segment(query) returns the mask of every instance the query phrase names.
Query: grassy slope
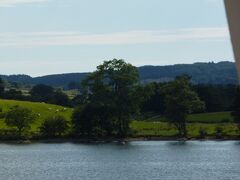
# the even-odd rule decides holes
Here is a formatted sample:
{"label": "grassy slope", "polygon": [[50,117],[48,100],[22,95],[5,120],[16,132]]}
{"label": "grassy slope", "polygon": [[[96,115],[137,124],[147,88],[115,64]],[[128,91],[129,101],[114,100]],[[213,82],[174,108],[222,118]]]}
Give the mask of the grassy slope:
{"label": "grassy slope", "polygon": [[[71,108],[67,108],[64,112],[64,107],[60,106],[47,104],[43,103],[37,103],[21,101],[9,100],[0,100],[0,108],[2,108],[3,112],[5,112],[11,107],[17,105],[28,108],[32,109],[32,110],[35,114],[40,115],[32,125],[31,128],[32,131],[37,131],[39,126],[41,125],[41,123],[46,117],[55,115],[56,114],[62,115],[65,117],[70,121],[70,118],[72,113],[72,109]],[[7,128],[5,124],[3,119],[0,119],[0,129],[5,129]],[[60,112],[55,112],[58,110]]]}

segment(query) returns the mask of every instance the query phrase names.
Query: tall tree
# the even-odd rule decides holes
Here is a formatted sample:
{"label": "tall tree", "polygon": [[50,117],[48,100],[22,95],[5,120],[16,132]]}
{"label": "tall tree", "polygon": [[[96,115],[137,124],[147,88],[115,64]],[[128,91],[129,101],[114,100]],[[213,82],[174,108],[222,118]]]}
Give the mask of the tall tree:
{"label": "tall tree", "polygon": [[182,77],[177,77],[175,81],[168,83],[164,88],[165,93],[166,95],[165,99],[166,107],[166,116],[170,123],[174,125],[177,129],[179,131],[179,135],[182,137],[187,137],[186,118],[188,114],[195,112],[200,112],[204,110],[205,108],[205,104],[199,98],[196,92],[193,91],[190,86],[190,78],[187,76],[180,76]]}
{"label": "tall tree", "polygon": [[112,132],[115,127],[119,137],[125,137],[129,129],[129,124],[131,115],[138,110],[138,104],[134,95],[136,92],[136,85],[138,82],[138,72],[137,68],[129,64],[122,60],[112,59],[114,60],[106,61],[102,64],[98,66],[96,71],[92,73],[83,81],[82,85],[85,90],[86,95],[87,99],[86,102],[97,105],[99,109],[104,109],[104,113],[101,114],[105,116],[99,119],[105,122],[100,122],[103,126],[103,128],[107,128],[109,133],[110,131],[109,127],[106,127],[106,124],[111,124],[112,128]]}

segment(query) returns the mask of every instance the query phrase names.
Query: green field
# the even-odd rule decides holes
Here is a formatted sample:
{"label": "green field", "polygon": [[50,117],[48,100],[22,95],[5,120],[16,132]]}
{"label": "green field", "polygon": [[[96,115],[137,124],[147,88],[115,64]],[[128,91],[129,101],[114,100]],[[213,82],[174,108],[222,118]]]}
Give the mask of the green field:
{"label": "green field", "polygon": [[79,91],[77,90],[65,90],[64,93],[67,94],[70,99],[72,99],[78,95],[79,95]]}
{"label": "green field", "polygon": [[[177,134],[177,130],[172,126],[165,122],[150,122],[138,121],[134,121],[131,123],[131,127],[135,133],[135,136],[158,136],[169,137],[176,136]],[[195,138],[199,136],[199,132],[200,128],[202,128],[206,130],[208,136],[215,136],[216,128],[222,128],[223,130],[223,134],[227,136],[238,136],[236,124],[231,123],[190,123],[187,126],[188,132],[188,136],[192,138]]]}
{"label": "green field", "polygon": [[[206,113],[189,115],[187,118],[188,122],[187,128],[188,130],[188,136],[193,138],[199,136],[199,130],[203,128],[206,132],[208,136],[215,136],[217,128],[221,128],[223,130],[223,134],[227,136],[237,136],[238,134],[237,128],[235,124],[233,123],[233,119],[230,112],[218,112],[214,113]],[[134,121],[131,123],[131,127],[135,133],[136,136],[162,136],[167,137],[176,136],[177,132],[177,131],[173,126],[166,122],[166,119],[158,117],[150,119],[148,119],[145,121]]]}
{"label": "green field", "polygon": [[[199,137],[199,129],[203,127],[209,136],[214,136],[217,128],[222,128],[225,135],[230,136],[234,136],[238,135],[237,129],[236,125],[232,122],[233,120],[229,112],[220,112],[216,113],[212,113],[196,114],[188,116],[188,132],[189,137]],[[73,110],[70,108],[65,108],[61,106],[53,105],[42,103],[37,103],[21,101],[7,100],[0,100],[0,108],[5,112],[11,107],[17,105],[24,107],[30,108],[37,115],[37,119],[31,126],[31,132],[36,133],[39,131],[39,128],[44,119],[49,116],[53,116],[57,114],[62,115],[69,121],[71,120],[71,115]],[[134,136],[162,136],[167,137],[176,136],[177,132],[175,128],[166,122],[165,118],[161,118],[157,117],[159,118],[155,118],[144,120],[138,121],[134,120],[130,126],[134,133]],[[10,128],[4,124],[4,119],[0,119],[0,130],[5,130]]]}
{"label": "green field", "polygon": [[188,116],[188,120],[189,122],[208,123],[229,123],[233,122],[233,119],[230,112],[219,112],[215,113],[208,113],[198,114],[190,115]]}
{"label": "green field", "polygon": [[[36,121],[31,125],[31,131],[33,131],[35,132],[39,130],[39,127],[43,121],[46,117],[53,116],[57,114],[64,116],[69,121],[70,121],[72,110],[71,108],[66,108],[61,106],[53,105],[42,103],[37,103],[21,101],[9,100],[0,100],[0,107],[4,113],[5,112],[9,110],[8,109],[16,105],[17,105],[31,109],[36,115],[37,117]],[[5,125],[4,120],[5,119],[0,119],[0,129],[10,129]]]}

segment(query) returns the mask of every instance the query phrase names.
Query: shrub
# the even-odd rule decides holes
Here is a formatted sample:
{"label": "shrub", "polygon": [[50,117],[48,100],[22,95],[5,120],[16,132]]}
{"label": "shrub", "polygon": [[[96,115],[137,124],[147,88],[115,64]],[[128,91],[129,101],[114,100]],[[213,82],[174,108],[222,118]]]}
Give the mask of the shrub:
{"label": "shrub", "polygon": [[58,115],[57,116],[49,117],[44,120],[40,128],[41,133],[45,136],[49,137],[53,137],[60,136],[65,133],[68,128],[69,128],[68,123],[65,117]]}

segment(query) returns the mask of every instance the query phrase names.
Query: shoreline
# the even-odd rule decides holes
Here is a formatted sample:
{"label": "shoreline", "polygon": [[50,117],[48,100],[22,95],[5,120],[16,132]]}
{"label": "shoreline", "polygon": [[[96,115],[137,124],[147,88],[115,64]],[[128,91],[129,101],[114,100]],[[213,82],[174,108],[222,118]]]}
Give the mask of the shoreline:
{"label": "shoreline", "polygon": [[218,138],[214,137],[200,138],[187,138],[167,137],[130,137],[128,138],[123,139],[115,138],[101,138],[97,139],[85,138],[62,138],[36,139],[16,140],[0,140],[0,144],[25,144],[44,143],[48,144],[61,143],[84,143],[88,144],[101,143],[116,143],[125,144],[129,142],[146,141],[194,141],[240,141],[240,137],[228,137]]}

